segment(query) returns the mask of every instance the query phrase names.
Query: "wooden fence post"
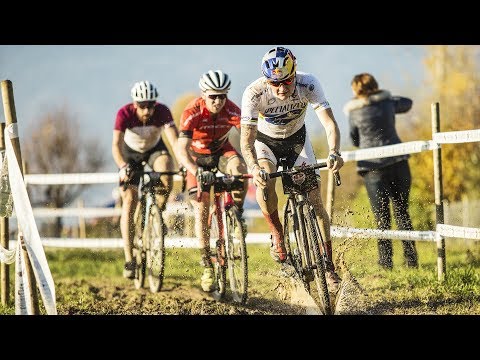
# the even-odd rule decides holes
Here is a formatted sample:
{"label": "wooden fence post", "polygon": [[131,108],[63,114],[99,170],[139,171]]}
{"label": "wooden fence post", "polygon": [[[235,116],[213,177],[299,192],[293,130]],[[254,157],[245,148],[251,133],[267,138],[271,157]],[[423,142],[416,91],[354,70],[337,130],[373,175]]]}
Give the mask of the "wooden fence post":
{"label": "wooden fence post", "polygon": [[[433,150],[434,181],[435,200],[436,212],[436,224],[444,224],[444,219],[443,192],[442,169],[441,152],[441,148]],[[439,281],[444,281],[446,274],[446,263],[445,240],[443,236],[442,236],[437,239],[437,275]],[[432,135],[432,140],[434,134],[440,132],[440,120],[439,103],[437,102],[431,105]]]}
{"label": "wooden fence post", "polygon": [[[3,306],[9,305],[10,301],[9,297],[10,291],[9,265],[2,262],[0,268],[1,303]],[[0,242],[1,246],[8,250],[9,248],[9,217],[0,217]],[[5,142],[4,135],[5,123],[1,122],[0,125],[0,150],[5,150]]]}
{"label": "wooden fence post", "polygon": [[[16,112],[14,101],[12,81],[8,80],[3,80],[1,83],[2,97],[6,122],[6,126],[17,123]],[[40,314],[38,296],[36,282],[33,271],[28,254],[27,250],[23,250],[24,254],[26,269],[26,276],[30,288],[31,300],[30,302],[32,307],[29,313],[36,315]],[[20,170],[23,176],[23,165],[20,147],[20,142],[19,137],[10,139],[12,144]],[[20,226],[18,226],[18,232],[21,232]]]}
{"label": "wooden fence post", "polygon": [[[79,237],[82,238],[86,238],[86,226],[85,217],[81,215],[79,215],[78,219],[79,233]],[[84,202],[81,198],[78,202],[78,207],[81,209],[85,208],[84,207]]]}

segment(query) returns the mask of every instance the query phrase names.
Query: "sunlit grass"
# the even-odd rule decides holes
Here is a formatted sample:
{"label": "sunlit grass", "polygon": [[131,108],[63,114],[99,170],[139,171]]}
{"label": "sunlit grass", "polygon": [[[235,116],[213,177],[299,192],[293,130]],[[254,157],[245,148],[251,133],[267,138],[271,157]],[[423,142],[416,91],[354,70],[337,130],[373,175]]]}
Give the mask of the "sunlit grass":
{"label": "sunlit grass", "polygon": [[[419,269],[408,269],[403,263],[403,253],[400,241],[393,241],[394,254],[393,258],[394,264],[393,270],[386,270],[377,265],[378,258],[376,240],[361,240],[350,240],[350,242],[356,242],[356,246],[349,245],[345,255],[345,262],[347,267],[366,291],[373,305],[380,303],[391,308],[402,307],[402,304],[416,308],[422,308],[424,313],[441,313],[480,314],[480,306],[471,303],[480,300],[480,268],[477,263],[480,256],[480,246],[474,242],[467,243],[462,240],[446,239],[446,276],[444,281],[439,281],[437,273],[437,254],[436,243],[428,242],[417,242],[417,249],[419,256]],[[454,310],[444,310],[450,308]]]}
{"label": "sunlit grass", "polygon": [[[452,239],[446,239],[447,275],[444,281],[437,281],[437,253],[436,244],[432,242],[416,242],[419,256],[419,269],[408,269],[403,263],[403,253],[400,241],[394,239],[394,270],[384,270],[377,263],[377,253],[376,240],[354,239],[334,239],[334,255],[341,276],[345,276],[338,261],[342,252],[344,266],[356,279],[367,295],[366,312],[374,314],[480,314],[480,244]],[[69,308],[75,309],[76,313],[82,312],[89,313],[98,299],[103,299],[102,289],[87,284],[91,279],[100,284],[108,280],[109,285],[124,288],[129,282],[122,277],[123,259],[123,251],[119,249],[111,250],[61,249],[45,248],[49,267],[56,285],[57,305],[61,308],[63,313],[69,313]],[[248,244],[248,253],[249,283],[248,292],[249,298],[258,301],[274,299],[278,297],[276,289],[280,266],[270,258],[268,244],[256,245]],[[176,248],[167,250],[164,287],[174,292],[176,286],[180,284],[199,289],[202,270],[200,263],[200,253],[198,249]],[[11,306],[0,306],[0,314],[14,314],[13,294],[14,284],[14,265],[10,267],[11,291]]]}

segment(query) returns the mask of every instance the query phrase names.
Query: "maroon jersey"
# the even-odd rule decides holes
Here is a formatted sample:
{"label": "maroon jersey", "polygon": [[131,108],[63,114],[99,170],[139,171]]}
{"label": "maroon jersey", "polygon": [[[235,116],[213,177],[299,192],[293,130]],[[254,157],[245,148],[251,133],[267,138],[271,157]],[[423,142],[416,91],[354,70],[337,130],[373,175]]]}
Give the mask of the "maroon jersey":
{"label": "maroon jersey", "polygon": [[160,141],[162,130],[175,125],[171,112],[166,105],[159,103],[155,103],[155,110],[152,116],[145,124],[140,120],[138,118],[133,103],[129,103],[121,108],[118,112],[115,121],[114,130],[118,130],[125,133],[124,138],[125,143],[132,149],[141,153],[142,153],[151,149]]}

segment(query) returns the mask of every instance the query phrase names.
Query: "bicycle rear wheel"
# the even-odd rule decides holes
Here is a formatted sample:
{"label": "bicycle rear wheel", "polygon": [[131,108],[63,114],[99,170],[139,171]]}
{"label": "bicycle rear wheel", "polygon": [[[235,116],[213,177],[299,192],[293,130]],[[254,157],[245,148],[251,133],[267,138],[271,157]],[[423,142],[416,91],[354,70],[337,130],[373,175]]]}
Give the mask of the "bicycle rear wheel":
{"label": "bicycle rear wheel", "polygon": [[149,282],[150,290],[155,293],[160,291],[162,287],[164,278],[165,256],[165,251],[163,227],[163,219],[161,215],[160,210],[156,204],[151,204],[147,214],[147,225],[144,232],[144,239],[146,246],[146,266]]}
{"label": "bicycle rear wheel", "polygon": [[136,261],[136,268],[135,272],[134,285],[136,289],[140,289],[144,286],[145,278],[146,260],[146,256],[143,245],[143,238],[144,216],[144,209],[140,203],[139,203],[135,212],[134,219],[134,228],[135,226],[134,241],[133,256]]}
{"label": "bicycle rear wheel", "polygon": [[223,299],[226,291],[226,284],[227,278],[226,274],[227,270],[227,264],[225,247],[225,243],[222,239],[222,233],[226,235],[226,225],[225,227],[226,220],[225,213],[222,214],[223,224],[219,224],[215,207],[213,205],[209,217],[210,237],[211,253],[216,255],[212,256],[212,261],[214,270],[215,284],[216,288],[213,295],[217,300]]}
{"label": "bicycle rear wheel", "polygon": [[229,272],[230,288],[232,292],[232,296],[234,301],[245,305],[247,299],[248,279],[247,248],[242,228],[241,219],[241,215],[236,207],[232,207],[226,214],[226,234],[227,240],[226,244],[227,262]]}
{"label": "bicycle rear wheel", "polygon": [[306,203],[304,209],[305,221],[307,232],[308,246],[311,258],[314,264],[313,271],[315,283],[318,295],[318,299],[325,315],[330,315],[333,313],[327,284],[325,274],[325,266],[323,257],[321,255],[319,243],[321,240],[321,235],[313,207],[310,204]]}

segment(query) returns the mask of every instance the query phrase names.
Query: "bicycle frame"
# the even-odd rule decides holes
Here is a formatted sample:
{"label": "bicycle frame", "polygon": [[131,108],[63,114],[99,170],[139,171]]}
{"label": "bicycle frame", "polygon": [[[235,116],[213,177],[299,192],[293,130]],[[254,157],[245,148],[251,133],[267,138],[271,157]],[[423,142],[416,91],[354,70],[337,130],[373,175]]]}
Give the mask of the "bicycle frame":
{"label": "bicycle frame", "polygon": [[[235,205],[231,191],[243,189],[244,183],[239,180],[251,178],[251,174],[245,174],[241,175],[229,175],[217,176],[213,185],[214,200],[209,213],[208,222],[208,227],[218,230],[218,237],[215,244],[215,251],[210,258],[214,267],[217,287],[216,296],[221,299],[224,296],[226,287],[226,269],[229,268],[230,278],[230,285],[235,301],[245,303],[247,283],[246,246],[244,237],[239,235],[240,241],[236,243],[240,245],[239,254],[236,254],[235,247],[235,241],[231,240],[236,236],[232,232],[235,226],[241,227],[240,218]],[[201,192],[207,192],[207,188],[198,183],[197,192],[197,200],[200,200]],[[237,276],[236,272],[239,266],[242,273],[241,279],[237,281]],[[241,265],[236,265],[236,261],[240,261]],[[212,188],[208,185],[208,193]],[[216,222],[217,227],[212,226]],[[240,290],[236,287],[239,285]]]}
{"label": "bicycle frame", "polygon": [[[146,163],[143,161],[143,171],[136,173],[140,175],[140,180],[138,186],[138,202],[134,217],[135,230],[134,241],[134,254],[137,266],[134,282],[136,288],[139,289],[144,286],[146,271],[148,270],[148,275],[151,292],[159,292],[163,283],[165,259],[164,234],[164,226],[162,212],[158,206],[156,197],[158,186],[162,187],[161,176],[168,175],[185,174],[186,169],[182,169],[178,171],[166,171],[162,172],[150,171],[146,171]],[[183,182],[182,189],[184,188],[186,182]],[[124,188],[129,184],[123,184]]]}
{"label": "bicycle frame", "polygon": [[[252,178],[252,175],[248,174],[241,175],[229,175],[217,176],[213,185],[214,201],[209,215],[208,224],[210,226],[213,215],[218,222],[218,227],[219,229],[217,249],[220,255],[218,259],[211,259],[214,261],[219,261],[221,266],[225,265],[225,251],[224,247],[226,238],[226,226],[225,228],[226,220],[226,213],[235,205],[231,191],[238,189],[231,186],[235,186],[234,182],[240,179],[245,179]],[[206,192],[199,183],[197,187],[197,201],[199,201],[202,192]],[[208,192],[212,189],[208,186]]]}
{"label": "bicycle frame", "polygon": [[[322,236],[315,209],[309,198],[309,193],[318,187],[316,169],[326,167],[326,162],[294,167],[288,170],[282,158],[281,163],[283,170],[269,174],[268,178],[282,177],[282,184],[284,192],[288,197],[284,213],[284,221],[285,243],[289,259],[297,274],[303,283],[306,289],[310,294],[310,282],[314,280],[316,285],[325,314],[331,314],[330,296],[328,290],[325,275],[328,258],[325,241]],[[290,239],[290,229],[293,229],[294,243]],[[336,172],[336,184],[340,184],[340,178]],[[296,244],[296,248],[292,249],[292,244]]]}

